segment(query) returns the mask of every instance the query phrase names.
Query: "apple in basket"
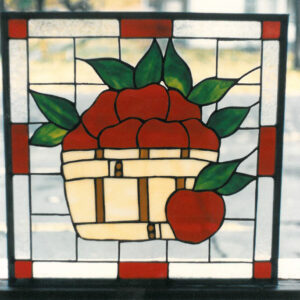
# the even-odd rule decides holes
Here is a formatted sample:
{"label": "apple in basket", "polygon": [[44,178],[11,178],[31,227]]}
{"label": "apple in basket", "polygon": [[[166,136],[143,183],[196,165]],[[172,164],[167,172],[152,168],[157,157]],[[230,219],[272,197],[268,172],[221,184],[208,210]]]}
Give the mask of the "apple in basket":
{"label": "apple in basket", "polygon": [[[77,112],[75,104],[61,97],[30,91],[35,102],[48,121],[36,130],[30,140],[31,145],[50,147],[62,144],[64,165],[62,169],[65,182],[67,200],[74,226],[81,237],[89,239],[116,240],[144,240],[156,238],[175,239],[191,243],[199,243],[215,234],[222,224],[225,214],[225,207],[222,195],[228,195],[238,192],[253,180],[253,176],[236,172],[238,166],[243,159],[226,162],[217,162],[221,139],[235,133],[248,114],[250,107],[229,107],[215,111],[205,124],[201,118],[202,107],[219,102],[225,95],[240,79],[208,78],[193,86],[190,69],[184,61],[177,53],[170,38],[164,57],[155,38],[148,51],[134,67],[120,60],[108,58],[83,60],[90,65],[108,87],[80,117]],[[121,190],[115,197],[115,190],[111,190],[109,197],[115,206],[107,202],[104,190],[105,183],[116,179],[138,184],[137,205],[133,208],[129,203],[137,192]],[[152,177],[165,178],[176,181],[176,187],[162,198],[152,202],[148,199],[151,192],[149,182]],[[154,149],[166,151],[162,156],[151,157]],[[143,166],[139,174],[135,173],[132,163],[137,163]],[[194,187],[187,189],[186,178],[195,179]],[[75,192],[67,188],[75,178],[77,183]],[[118,153],[114,159],[105,157],[112,149]],[[171,149],[178,150],[180,155],[168,157]],[[119,197],[127,199],[125,193],[130,194],[128,203],[114,198]],[[88,189],[80,190],[80,184],[90,185],[91,194]],[[130,157],[124,157],[123,151],[132,151]],[[106,212],[107,207],[111,207],[110,215]],[[93,227],[93,234],[88,233]],[[135,158],[132,153],[138,153]]]}

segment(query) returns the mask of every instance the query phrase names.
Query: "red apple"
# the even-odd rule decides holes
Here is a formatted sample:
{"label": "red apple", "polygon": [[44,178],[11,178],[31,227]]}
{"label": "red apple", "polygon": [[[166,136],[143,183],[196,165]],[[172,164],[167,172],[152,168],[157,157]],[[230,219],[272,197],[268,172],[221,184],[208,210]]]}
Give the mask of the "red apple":
{"label": "red apple", "polygon": [[212,150],[217,151],[219,148],[220,142],[215,132],[211,129],[207,127],[199,120],[195,119],[190,119],[192,120],[187,120],[182,122],[188,132],[190,145],[190,148],[203,149]]}
{"label": "red apple", "polygon": [[170,104],[169,112],[167,117],[167,121],[177,121],[195,118],[200,120],[201,116],[201,112],[199,106],[192,103],[188,101],[177,91],[173,90],[169,90]]}
{"label": "red apple", "polygon": [[198,192],[190,190],[180,190],[173,193],[168,200],[166,207],[166,211],[167,219],[177,239],[181,241],[192,243],[199,243],[207,239],[217,232],[223,221],[225,213],[225,206],[222,197],[215,193],[216,192],[208,191]]}
{"label": "red apple", "polygon": [[92,106],[84,113],[82,117],[82,121],[87,129],[93,136],[97,137],[100,131],[109,126],[117,124],[119,121],[115,112],[115,100],[117,96],[117,92],[111,91],[105,91],[100,94]]}
{"label": "red apple", "polygon": [[120,123],[111,127],[104,129],[99,138],[99,143],[102,148],[133,148],[137,147],[137,133],[142,124],[141,120],[135,119],[128,119]]}
{"label": "red apple", "polygon": [[79,126],[78,126],[73,130],[67,134],[63,140],[63,142],[62,146],[64,151],[71,150],[81,150],[92,149],[96,149],[98,148],[98,144],[97,139],[96,139],[89,135],[81,123]]}
{"label": "red apple", "polygon": [[188,136],[183,126],[178,122],[167,122],[157,119],[153,119],[146,122],[141,128],[138,134],[138,141],[139,147],[144,148],[159,148],[163,147],[170,148],[188,148]]}
{"label": "red apple", "polygon": [[151,84],[151,85],[138,89],[126,89],[121,91],[116,101],[116,111],[121,121],[128,118],[138,118],[143,120],[147,120],[153,118],[157,118],[166,119],[169,103],[168,95],[164,87],[156,84]]}

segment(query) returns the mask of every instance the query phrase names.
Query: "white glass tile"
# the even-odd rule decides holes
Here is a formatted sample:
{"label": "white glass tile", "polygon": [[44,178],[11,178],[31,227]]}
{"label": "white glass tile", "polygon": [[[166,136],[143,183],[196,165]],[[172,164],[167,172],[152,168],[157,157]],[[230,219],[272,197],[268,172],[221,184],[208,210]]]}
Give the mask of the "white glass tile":
{"label": "white glass tile", "polygon": [[241,126],[241,128],[254,127],[259,127],[259,104],[253,106],[250,110],[247,116],[243,122]]}
{"label": "white glass tile", "polygon": [[45,39],[39,39],[33,38],[29,40],[29,77],[30,83],[74,83],[74,64],[73,45],[73,41],[71,38]]}
{"label": "white glass tile", "polygon": [[244,188],[244,189],[237,193],[229,196],[225,196],[223,197],[225,202],[226,210],[226,218],[254,218],[255,214],[255,198],[256,186],[255,182],[252,182],[248,185]]}
{"label": "white glass tile", "polygon": [[121,59],[126,62],[134,66],[136,65],[138,61],[142,58],[149,48],[152,42],[152,39],[121,39]]}
{"label": "white glass tile", "polygon": [[11,117],[11,121],[16,123],[27,122],[28,120],[27,105],[28,107],[27,98],[27,46],[25,40],[9,40],[9,65],[10,75],[10,95]]}
{"label": "white glass tile", "polygon": [[169,278],[181,278],[185,279],[194,278],[214,278],[218,279],[229,278],[240,278],[238,279],[247,278],[252,278],[252,263],[169,263]]}
{"label": "white glass tile", "polygon": [[0,279],[7,279],[8,277],[8,260],[6,259],[0,259]]}
{"label": "white glass tile", "polygon": [[98,263],[70,262],[33,262],[33,277],[36,278],[116,278],[118,271],[118,263],[104,263],[96,262]]}
{"label": "white glass tile", "polygon": [[119,21],[111,19],[101,20],[86,19],[82,20],[78,19],[37,19],[35,20],[29,20],[29,25],[28,31],[29,37],[43,36],[47,37],[56,36],[69,36],[73,37],[94,36],[119,36]]}
{"label": "white glass tile", "polygon": [[211,115],[216,109],[216,104],[212,104],[210,105],[204,106],[201,108],[202,112],[202,120],[205,124],[206,123]]}
{"label": "white glass tile", "polygon": [[168,244],[168,261],[171,262],[191,262],[208,261],[208,241],[205,241],[199,244],[191,244],[185,243],[178,241],[169,241]]}
{"label": "white glass tile", "polygon": [[256,237],[255,256],[255,260],[271,260],[272,240],[272,236],[273,214],[273,206],[274,184],[274,179],[265,177],[260,177],[258,180],[258,190],[257,209],[256,232]]}
{"label": "white glass tile", "polygon": [[34,173],[60,173],[61,169],[60,170],[61,164],[61,159],[60,155],[61,151],[61,145],[54,147],[46,147],[30,146],[30,164],[31,172]]}
{"label": "white glass tile", "polygon": [[[253,240],[254,222],[250,221],[233,221],[225,220],[223,224],[219,230],[211,239],[211,261],[252,261],[253,257]],[[247,207],[244,205],[244,209]]]}
{"label": "white glass tile", "polygon": [[195,85],[199,82],[207,78],[216,76],[216,40],[200,39],[174,39],[173,41],[175,48],[178,53],[188,65],[191,71],[193,80],[193,85]]}
{"label": "white glass tile", "polygon": [[79,83],[92,83],[103,84],[103,82],[96,72],[89,64],[85,62],[80,60],[76,60],[76,82]]}
{"label": "white glass tile", "polygon": [[144,242],[125,242],[120,244],[120,260],[123,261],[166,261],[166,241],[146,241]]}
{"label": "white glass tile", "polygon": [[262,76],[262,89],[261,112],[261,125],[272,125],[276,124],[277,116],[276,114],[277,112],[278,82],[279,62],[279,41],[263,41],[263,53]]}
{"label": "white glass tile", "polygon": [[32,256],[34,260],[75,260],[76,256],[76,237],[71,220],[70,216],[38,216],[34,215],[36,216],[32,216]]}
{"label": "white glass tile", "polygon": [[86,240],[79,238],[78,239],[78,260],[85,261],[117,261],[118,259],[118,242],[116,241],[102,241]]}
{"label": "white glass tile", "polygon": [[232,38],[251,38],[256,39],[260,38],[261,34],[261,26],[260,22],[254,21],[228,21],[192,20],[179,20],[174,22],[174,36],[177,37],[183,36],[184,37],[209,37]]}
{"label": "white glass tile", "polygon": [[[249,72],[255,68],[259,67],[261,63],[261,41],[220,41],[218,51],[218,72],[217,76],[221,78],[239,78]],[[244,77],[243,83],[260,83],[260,72],[255,72],[254,70],[253,74],[249,73],[249,75]]]}
{"label": "white glass tile", "polygon": [[69,213],[64,193],[64,188],[62,176],[56,175],[31,175],[31,187],[32,209],[32,213],[46,213],[67,214]]}
{"label": "white glass tile", "polygon": [[225,161],[242,158],[249,154],[253,149],[257,147],[258,143],[258,136],[259,134],[258,129],[252,129],[250,130],[239,130],[230,136],[222,139],[220,150],[220,161]]}
{"label": "white glass tile", "polygon": [[76,106],[77,110],[80,115],[85,111],[91,107],[98,97],[104,90],[107,90],[107,86],[105,85],[100,86],[96,85],[97,86],[91,85],[77,85],[76,90],[77,88],[77,93]]}
{"label": "white glass tile", "polygon": [[13,199],[14,221],[14,235],[15,259],[30,259],[30,214],[29,191],[29,180],[27,175],[14,175],[13,180]]}
{"label": "white glass tile", "polygon": [[246,159],[241,162],[237,169],[237,172],[245,173],[251,175],[256,176],[257,174],[257,151],[256,151],[253,153]]}

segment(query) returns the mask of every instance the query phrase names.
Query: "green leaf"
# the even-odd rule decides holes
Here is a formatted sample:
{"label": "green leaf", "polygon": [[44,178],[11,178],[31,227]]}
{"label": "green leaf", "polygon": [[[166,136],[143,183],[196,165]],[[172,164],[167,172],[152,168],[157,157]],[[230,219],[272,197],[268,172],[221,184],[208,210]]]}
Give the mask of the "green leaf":
{"label": "green leaf", "polygon": [[168,43],[164,60],[164,82],[169,88],[173,88],[179,90],[186,97],[190,91],[192,87],[192,79],[191,72],[189,68],[182,58],[178,55],[174,47],[172,40],[170,39]]}
{"label": "green leaf", "polygon": [[207,126],[213,129],[218,135],[220,138],[226,137],[234,133],[240,126],[246,117],[250,110],[250,108],[236,107],[229,107],[214,112],[209,119],[207,123]]}
{"label": "green leaf", "polygon": [[63,128],[68,129],[72,129],[78,124],[80,120],[74,104],[66,99],[57,96],[39,93],[34,91],[30,91],[33,98],[41,111],[49,121]]}
{"label": "green leaf", "polygon": [[68,131],[59,127],[54,124],[50,123],[43,125],[37,129],[32,137],[31,136],[30,143],[31,145],[42,146],[46,146],[50,147],[55,146],[61,143],[64,137],[68,132]]}
{"label": "green leaf", "polygon": [[240,162],[241,161],[229,161],[231,162],[214,163],[209,165],[201,171],[197,178],[195,182],[194,189],[195,191],[210,190],[214,190],[219,188],[223,186],[230,178],[238,166]]}
{"label": "green leaf", "polygon": [[127,88],[134,88],[134,73],[133,67],[119,60],[111,58],[104,58],[100,59],[95,59],[83,60],[93,67],[96,72],[105,84],[111,88],[117,90],[121,90]]}
{"label": "green leaf", "polygon": [[158,83],[161,81],[162,71],[163,58],[162,53],[158,44],[156,40],[154,39],[152,44],[148,51],[142,58],[138,63],[135,70],[135,82],[137,87],[140,88],[152,83]]}
{"label": "green leaf", "polygon": [[234,194],[238,192],[248,185],[251,182],[255,179],[255,177],[250,175],[238,173],[235,173],[225,185],[217,190],[218,193],[224,195],[230,195]]}
{"label": "green leaf", "polygon": [[198,83],[192,90],[188,97],[188,100],[199,105],[206,105],[210,104],[215,103],[222,99],[224,96],[229,90],[229,89],[233,87],[237,81],[238,80],[230,79],[226,79],[208,78]]}

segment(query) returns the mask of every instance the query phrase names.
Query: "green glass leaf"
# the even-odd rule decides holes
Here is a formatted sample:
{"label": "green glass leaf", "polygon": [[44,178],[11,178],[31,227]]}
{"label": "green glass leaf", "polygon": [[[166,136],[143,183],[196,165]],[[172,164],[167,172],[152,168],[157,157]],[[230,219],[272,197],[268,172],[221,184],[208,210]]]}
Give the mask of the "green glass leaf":
{"label": "green glass leaf", "polygon": [[135,70],[135,83],[138,88],[141,88],[149,84],[154,83],[158,83],[161,81],[162,71],[163,58],[162,53],[158,44],[156,40],[154,39],[152,44],[148,51],[142,58],[138,63]]}
{"label": "green glass leaf", "polygon": [[127,88],[134,88],[134,71],[133,67],[119,60],[111,58],[103,58],[99,59],[95,59],[83,60],[93,67],[96,72],[105,84],[111,88],[117,90],[121,90]]}
{"label": "green glass leaf", "polygon": [[31,136],[30,143],[31,145],[42,146],[46,146],[50,147],[55,146],[61,143],[64,137],[68,132],[68,130],[63,129],[51,123],[50,123],[43,125],[37,129],[32,137]]}
{"label": "green glass leaf", "polygon": [[206,105],[210,104],[215,103],[222,99],[224,96],[229,90],[229,89],[233,87],[237,81],[238,80],[230,79],[226,79],[208,78],[198,83],[192,90],[188,97],[188,100],[199,105]]}
{"label": "green glass leaf", "polygon": [[190,91],[192,87],[192,79],[191,72],[188,66],[184,61],[177,53],[174,47],[172,40],[170,39],[168,43],[164,60],[164,82],[169,88],[173,88],[179,90],[186,97]]}
{"label": "green glass leaf", "polygon": [[234,133],[240,126],[246,117],[250,110],[250,108],[245,107],[229,107],[214,112],[209,119],[207,123],[207,126],[211,128],[217,133],[219,137],[223,138],[228,136]]}
{"label": "green glass leaf", "polygon": [[209,165],[201,171],[197,178],[195,182],[194,189],[195,191],[210,190],[214,190],[219,188],[223,186],[230,178],[238,166],[240,162],[241,161],[229,161],[231,162],[214,163]]}
{"label": "green glass leaf", "polygon": [[231,195],[236,193],[240,191],[245,187],[251,182],[255,179],[255,177],[250,175],[239,173],[235,173],[225,185],[217,190],[218,193],[222,195]]}
{"label": "green glass leaf", "polygon": [[49,121],[63,128],[68,129],[72,129],[78,124],[80,120],[74,104],[66,99],[57,96],[39,93],[34,91],[30,91],[33,98],[41,111]]}

